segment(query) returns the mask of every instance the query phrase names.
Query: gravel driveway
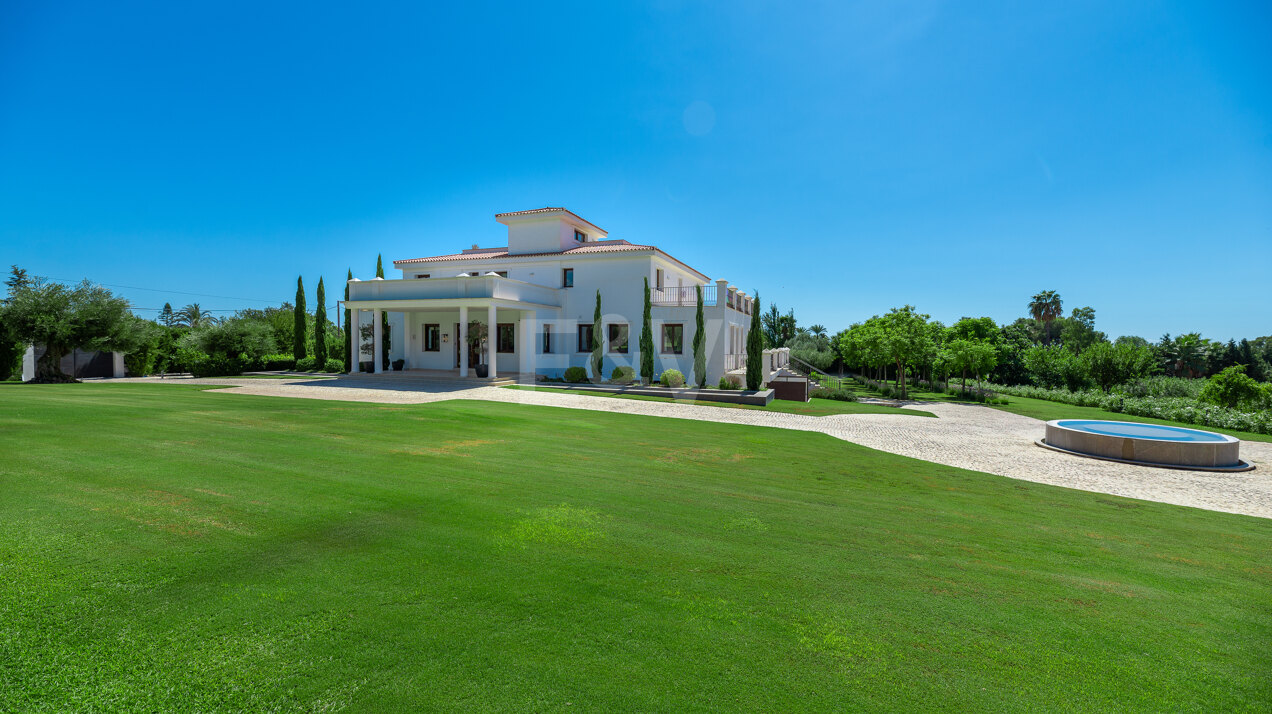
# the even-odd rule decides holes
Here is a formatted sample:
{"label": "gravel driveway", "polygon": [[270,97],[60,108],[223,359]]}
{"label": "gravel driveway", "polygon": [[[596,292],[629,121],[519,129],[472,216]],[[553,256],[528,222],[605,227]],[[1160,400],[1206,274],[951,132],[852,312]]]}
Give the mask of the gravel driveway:
{"label": "gravel driveway", "polygon": [[762,426],[819,432],[867,447],[937,463],[1029,481],[1198,508],[1272,518],[1272,443],[1243,441],[1241,457],[1257,466],[1252,472],[1218,473],[1134,466],[1072,456],[1037,447],[1033,441],[1043,435],[1043,421],[981,406],[929,402],[915,407],[936,414],[938,419],[884,414],[835,415],[819,417],[750,410],[610,398],[448,383],[407,385],[392,378],[367,376],[320,380],[252,379],[125,379],[101,381],[188,384],[235,385],[227,393],[396,404],[413,404],[455,399],[473,399]]}

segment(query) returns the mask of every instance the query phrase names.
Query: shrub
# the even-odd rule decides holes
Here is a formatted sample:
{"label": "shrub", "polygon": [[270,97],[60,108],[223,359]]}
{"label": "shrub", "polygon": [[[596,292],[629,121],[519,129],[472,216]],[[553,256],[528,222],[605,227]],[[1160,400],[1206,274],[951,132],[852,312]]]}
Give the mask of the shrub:
{"label": "shrub", "polygon": [[266,325],[257,321],[239,318],[193,330],[181,338],[181,347],[198,351],[206,355],[213,355],[242,357],[246,361],[256,361],[276,349],[272,330]]}
{"label": "shrub", "polygon": [[318,366],[315,358],[311,356],[307,356],[295,361],[295,370],[300,371],[309,372],[317,370]]}
{"label": "shrub", "polygon": [[571,366],[566,369],[564,375],[565,381],[571,383],[583,383],[588,381],[587,371],[584,367],[576,366]]}
{"label": "shrub", "polygon": [[667,369],[661,374],[660,383],[665,387],[679,388],[685,386],[685,377],[679,370],[673,369]]}
{"label": "shrub", "polygon": [[343,360],[328,358],[324,364],[321,371],[329,373],[341,373],[345,372],[345,364]]}
{"label": "shrub", "polygon": [[294,369],[296,365],[296,361],[292,355],[279,353],[263,355],[260,359],[260,369],[272,371],[283,370],[290,370]]}
{"label": "shrub", "polygon": [[847,390],[838,390],[819,388],[811,392],[810,396],[813,398],[829,399],[841,401],[852,402],[858,401],[856,395]]}
{"label": "shrub", "polygon": [[1212,376],[1207,380],[1198,397],[1199,401],[1234,409],[1244,405],[1257,408],[1262,396],[1262,391],[1259,384],[1245,373],[1245,365],[1233,365]]}
{"label": "shrub", "polygon": [[616,384],[631,384],[635,379],[635,369],[630,366],[617,366],[611,374],[610,381]]}
{"label": "shrub", "polygon": [[725,390],[736,390],[741,389],[741,381],[737,376],[731,375],[724,375],[719,379],[718,389]]}
{"label": "shrub", "polygon": [[365,360],[359,362],[359,371],[365,373],[372,373],[373,371],[374,365],[373,361]]}
{"label": "shrub", "polygon": [[241,374],[243,370],[242,361],[237,357],[229,357],[222,355],[215,355],[211,356],[202,356],[190,362],[190,371],[194,377],[234,376]]}
{"label": "shrub", "polygon": [[404,367],[405,361],[404,359],[399,359],[392,362],[392,367],[394,371],[402,371]]}

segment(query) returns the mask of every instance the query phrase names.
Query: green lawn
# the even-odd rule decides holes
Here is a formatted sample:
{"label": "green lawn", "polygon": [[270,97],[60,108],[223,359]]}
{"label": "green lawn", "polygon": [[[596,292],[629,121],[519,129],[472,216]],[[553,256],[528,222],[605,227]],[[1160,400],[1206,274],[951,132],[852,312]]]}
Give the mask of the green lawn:
{"label": "green lawn", "polygon": [[0,711],[415,711],[425,709],[476,711],[844,711],[913,709],[1052,711],[1267,711],[1272,702],[1272,528],[1270,521],[1074,491],[970,472],[877,452],[813,433],[509,404],[461,402],[395,406],[244,396],[171,384],[0,386]]}
{"label": "green lawn", "polygon": [[[1046,421],[1057,419],[1096,419],[1159,424],[1206,430],[1230,435],[1243,440],[1267,442],[1272,442],[1272,435],[1226,429],[1112,412],[1093,407],[1085,407],[1044,400],[1002,394],[1010,402],[1005,405],[1000,404],[988,405],[994,408]],[[916,390],[910,390],[910,398],[917,401],[941,401],[967,403],[954,395]],[[876,393],[854,382],[856,390],[864,395]]]}
{"label": "green lawn", "polygon": [[1013,396],[1008,396],[1010,403],[1006,405],[994,405],[995,408],[1047,421],[1057,419],[1100,419],[1144,423],[1163,424],[1204,430],[1227,434],[1243,440],[1272,442],[1272,436],[1268,435],[1137,416],[1103,410],[1096,407],[1086,407],[1070,405],[1058,402]]}
{"label": "green lawn", "polygon": [[766,406],[734,404],[720,402],[689,400],[679,400],[668,397],[617,394],[575,389],[546,387],[538,387],[527,385],[508,385],[503,388],[525,390],[572,394],[585,396],[663,402],[672,402],[702,406],[749,409],[783,413],[823,416],[835,414],[895,414],[934,417],[930,412],[912,409],[903,409],[889,406],[815,398],[806,403],[781,400],[775,400]]}

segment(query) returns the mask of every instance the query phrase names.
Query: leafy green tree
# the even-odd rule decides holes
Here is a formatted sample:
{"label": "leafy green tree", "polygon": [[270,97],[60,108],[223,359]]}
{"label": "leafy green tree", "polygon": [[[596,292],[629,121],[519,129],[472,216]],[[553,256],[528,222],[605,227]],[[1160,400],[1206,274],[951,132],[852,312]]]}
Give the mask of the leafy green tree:
{"label": "leafy green tree", "polygon": [[314,354],[316,362],[316,369],[322,370],[328,357],[326,344],[327,322],[325,302],[324,278],[320,277],[316,292],[316,302],[314,340],[315,345]]}
{"label": "leafy green tree", "polygon": [[1076,354],[1080,354],[1093,345],[1107,341],[1106,335],[1102,332],[1095,330],[1095,310],[1090,307],[1080,307],[1073,310],[1069,318],[1060,320],[1060,331],[1061,343]]}
{"label": "leafy green tree", "polygon": [[269,326],[258,321],[237,317],[192,330],[183,337],[181,347],[191,351],[196,351],[209,357],[236,358],[250,363],[276,351],[279,347],[274,340],[273,333]]}
{"label": "leafy green tree", "polygon": [[695,331],[692,343],[693,356],[694,360],[693,373],[694,379],[699,389],[705,388],[706,379],[705,332],[704,307],[704,299],[701,285],[696,285],[696,306]]}
{"label": "leafy green tree", "polygon": [[13,287],[0,310],[0,322],[13,340],[21,344],[44,345],[45,351],[36,364],[34,382],[74,382],[74,378],[63,373],[60,368],[61,359],[72,350],[132,352],[145,336],[139,332],[137,319],[130,311],[127,301],[112,294],[109,290],[85,281],[74,287],[68,287],[38,278],[25,278]]}
{"label": "leafy green tree", "polygon": [[602,313],[601,296],[599,288],[596,293],[591,345],[592,350],[590,359],[592,367],[593,381],[600,383],[603,378],[603,349],[604,341],[602,337]]}
{"label": "leafy green tree", "polygon": [[307,321],[304,290],[302,277],[298,276],[294,309],[293,356],[298,361],[306,357],[306,333]]}
{"label": "leafy green tree", "polygon": [[903,397],[907,395],[906,366],[916,357],[931,349],[931,336],[926,327],[929,316],[916,312],[913,306],[907,305],[902,308],[894,308],[882,317],[881,326],[883,334],[883,348],[889,359],[895,363],[897,370],[897,387]]}
{"label": "leafy green tree", "polygon": [[[352,352],[352,339],[353,339],[351,326],[352,318],[351,310],[346,307],[344,314],[344,344],[343,353],[341,359],[350,361],[348,368],[348,372],[356,374],[358,369],[357,360],[353,360],[351,356]],[[347,305],[349,298],[349,283],[352,279],[352,273],[350,267],[347,272],[347,278],[344,290],[344,299]]]}
{"label": "leafy green tree", "polygon": [[745,378],[747,390],[757,390],[762,387],[764,378],[763,369],[763,336],[760,321],[757,317],[761,314],[760,305],[760,299],[757,292],[754,297],[754,306],[746,343],[746,357]]}
{"label": "leafy green tree", "polygon": [[1235,409],[1244,406],[1253,406],[1261,399],[1263,391],[1257,381],[1245,374],[1245,365],[1234,365],[1223,370],[1208,379],[1198,398],[1200,401]]}
{"label": "leafy green tree", "polygon": [[1047,290],[1036,294],[1032,297],[1028,307],[1030,315],[1043,326],[1042,335],[1044,343],[1050,343],[1050,332],[1049,327],[1053,321],[1063,315],[1063,302],[1057,291]]}
{"label": "leafy green tree", "polygon": [[[381,356],[382,364],[382,369],[388,370],[390,365],[389,357],[391,348],[391,328],[389,322],[387,311],[381,311],[382,345],[382,352]],[[382,260],[382,254],[377,255],[376,277],[385,278]],[[492,325],[491,330],[496,329]]]}
{"label": "leafy green tree", "polygon": [[644,305],[642,321],[642,328],[639,345],[640,353],[640,373],[643,384],[648,384],[652,382],[654,377],[654,342],[652,326],[652,308],[648,276],[644,280]]}
{"label": "leafy green tree", "polygon": [[[3,307],[9,301],[7,297],[0,300],[0,381],[7,380],[14,374],[19,372],[21,367],[21,359],[26,350],[26,344],[20,341],[6,326],[3,317]],[[7,294],[10,296],[30,285],[30,278],[25,270],[13,264],[10,277],[6,280]]]}

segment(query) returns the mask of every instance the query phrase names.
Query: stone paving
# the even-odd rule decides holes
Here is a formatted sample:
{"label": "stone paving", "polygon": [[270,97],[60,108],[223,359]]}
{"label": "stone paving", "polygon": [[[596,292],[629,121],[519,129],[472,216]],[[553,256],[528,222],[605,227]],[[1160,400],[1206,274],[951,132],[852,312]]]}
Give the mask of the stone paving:
{"label": "stone paving", "polygon": [[483,386],[475,388],[457,381],[432,383],[366,375],[323,380],[251,379],[127,379],[103,381],[222,385],[228,393],[397,404],[415,404],[454,399],[472,399],[719,422],[819,432],[871,448],[951,466],[1040,483],[1225,512],[1272,518],[1272,443],[1242,441],[1241,457],[1257,467],[1251,471],[1230,474],[1147,467],[1088,459],[1039,448],[1033,441],[1043,435],[1043,421],[986,407],[940,403],[919,404],[914,407],[936,414],[938,418],[883,414],[834,415],[819,417],[753,410],[587,396]]}

